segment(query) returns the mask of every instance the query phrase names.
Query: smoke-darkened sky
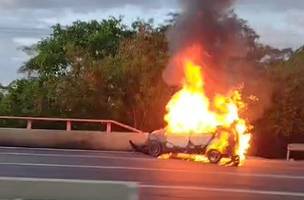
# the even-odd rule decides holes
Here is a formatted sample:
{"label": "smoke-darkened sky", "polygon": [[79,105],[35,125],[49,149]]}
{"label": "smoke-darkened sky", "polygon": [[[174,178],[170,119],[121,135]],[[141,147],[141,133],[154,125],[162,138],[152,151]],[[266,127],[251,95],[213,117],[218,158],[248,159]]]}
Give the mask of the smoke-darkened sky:
{"label": "smoke-darkened sky", "polygon": [[[18,77],[17,70],[20,66],[27,58],[25,54],[20,50],[20,46],[33,44],[41,38],[47,36],[50,32],[49,27],[56,23],[69,24],[78,19],[83,20],[102,19],[108,16],[125,16],[125,22],[129,23],[139,17],[144,19],[155,18],[155,25],[163,22],[167,17],[167,13],[180,10],[180,6],[177,0],[108,0],[42,0],[0,0],[0,14],[1,12],[0,24],[0,83],[6,84]],[[290,1],[284,0],[237,0],[235,9],[241,18],[248,20],[248,22],[261,36],[261,41],[279,48],[291,47],[295,49],[304,44],[304,0],[294,0]]]}

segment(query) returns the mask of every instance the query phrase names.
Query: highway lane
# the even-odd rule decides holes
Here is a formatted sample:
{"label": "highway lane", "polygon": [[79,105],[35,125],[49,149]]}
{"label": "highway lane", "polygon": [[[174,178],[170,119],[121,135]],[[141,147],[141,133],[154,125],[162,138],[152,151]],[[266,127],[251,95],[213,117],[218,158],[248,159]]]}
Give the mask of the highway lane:
{"label": "highway lane", "polygon": [[225,167],[207,164],[197,163],[178,160],[163,160],[155,159],[139,153],[127,152],[110,152],[75,150],[12,148],[0,147],[0,176],[19,177],[74,179],[107,180],[132,181],[140,183],[140,197],[145,200],[162,199],[201,199],[205,198],[212,199],[226,199],[245,200],[267,199],[271,200],[286,199],[294,200],[304,199],[304,163],[300,162],[272,161],[260,159],[250,159],[241,167]]}

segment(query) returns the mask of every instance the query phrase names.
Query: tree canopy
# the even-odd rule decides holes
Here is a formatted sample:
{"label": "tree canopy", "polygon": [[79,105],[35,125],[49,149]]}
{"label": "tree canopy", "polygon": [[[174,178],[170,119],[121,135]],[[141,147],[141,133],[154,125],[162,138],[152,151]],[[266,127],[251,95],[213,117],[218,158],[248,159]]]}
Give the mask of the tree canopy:
{"label": "tree canopy", "polygon": [[1,112],[13,115],[29,115],[92,118],[106,118],[115,119],[132,125],[138,128],[151,130],[155,127],[161,127],[163,122],[162,118],[165,106],[170,94],[170,89],[163,81],[161,77],[162,70],[166,65],[168,53],[164,27],[153,27],[152,22],[148,23],[141,21],[135,21],[130,28],[123,24],[121,19],[110,18],[99,22],[95,21],[85,22],[77,21],[68,26],[55,25],[52,29],[52,34],[31,47],[27,47],[26,51],[34,52],[33,57],[20,68],[20,72],[27,73],[29,78],[15,81],[10,85],[7,97],[3,100]]}

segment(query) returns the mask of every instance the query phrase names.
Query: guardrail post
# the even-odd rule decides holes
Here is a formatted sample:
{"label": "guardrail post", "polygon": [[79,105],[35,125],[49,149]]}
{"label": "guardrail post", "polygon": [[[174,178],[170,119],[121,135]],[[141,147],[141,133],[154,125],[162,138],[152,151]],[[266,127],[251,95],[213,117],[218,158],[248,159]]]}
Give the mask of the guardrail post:
{"label": "guardrail post", "polygon": [[66,124],[66,131],[71,131],[72,129],[72,125],[71,121],[67,121]]}
{"label": "guardrail post", "polygon": [[106,125],[106,133],[111,133],[111,122],[107,122]]}
{"label": "guardrail post", "polygon": [[32,120],[27,120],[27,129],[32,129]]}

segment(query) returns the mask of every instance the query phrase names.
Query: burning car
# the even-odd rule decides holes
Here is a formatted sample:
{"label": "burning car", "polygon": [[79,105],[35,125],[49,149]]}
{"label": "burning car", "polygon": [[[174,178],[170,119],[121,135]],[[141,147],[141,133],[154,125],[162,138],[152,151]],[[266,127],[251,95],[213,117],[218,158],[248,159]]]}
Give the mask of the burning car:
{"label": "burning car", "polygon": [[241,97],[241,92],[237,89],[231,89],[227,93],[221,94],[216,92],[212,95],[207,95],[205,88],[206,83],[203,75],[204,63],[200,64],[193,59],[194,55],[202,49],[194,47],[186,50],[176,55],[183,70],[183,78],[181,81],[181,88],[173,94],[166,106],[166,112],[164,118],[166,125],[164,129],[155,131],[150,134],[145,145],[138,146],[130,142],[134,149],[156,157],[166,153],[170,153],[174,154],[185,153],[191,157],[197,155],[205,155],[211,163],[218,163],[223,158],[230,158],[229,162],[238,165],[245,160],[247,151],[250,145],[251,133],[249,132],[251,127],[247,120],[240,115],[242,110],[244,111],[246,106]]}
{"label": "burning car", "polygon": [[[163,154],[170,153],[176,154],[181,153],[201,155],[204,155],[208,158],[209,162],[215,164],[219,163],[222,158],[230,158],[230,162],[235,166],[238,166],[240,162],[240,155],[235,155],[234,151],[236,143],[238,142],[236,137],[228,130],[224,128],[218,128],[216,133],[192,134],[186,136],[182,135],[166,134],[165,129],[161,129],[153,132],[149,135],[148,139],[145,145],[139,146],[135,145],[131,140],[130,143],[135,150],[145,153],[154,157],[158,157]],[[228,142],[224,143],[222,142],[223,140]]]}

